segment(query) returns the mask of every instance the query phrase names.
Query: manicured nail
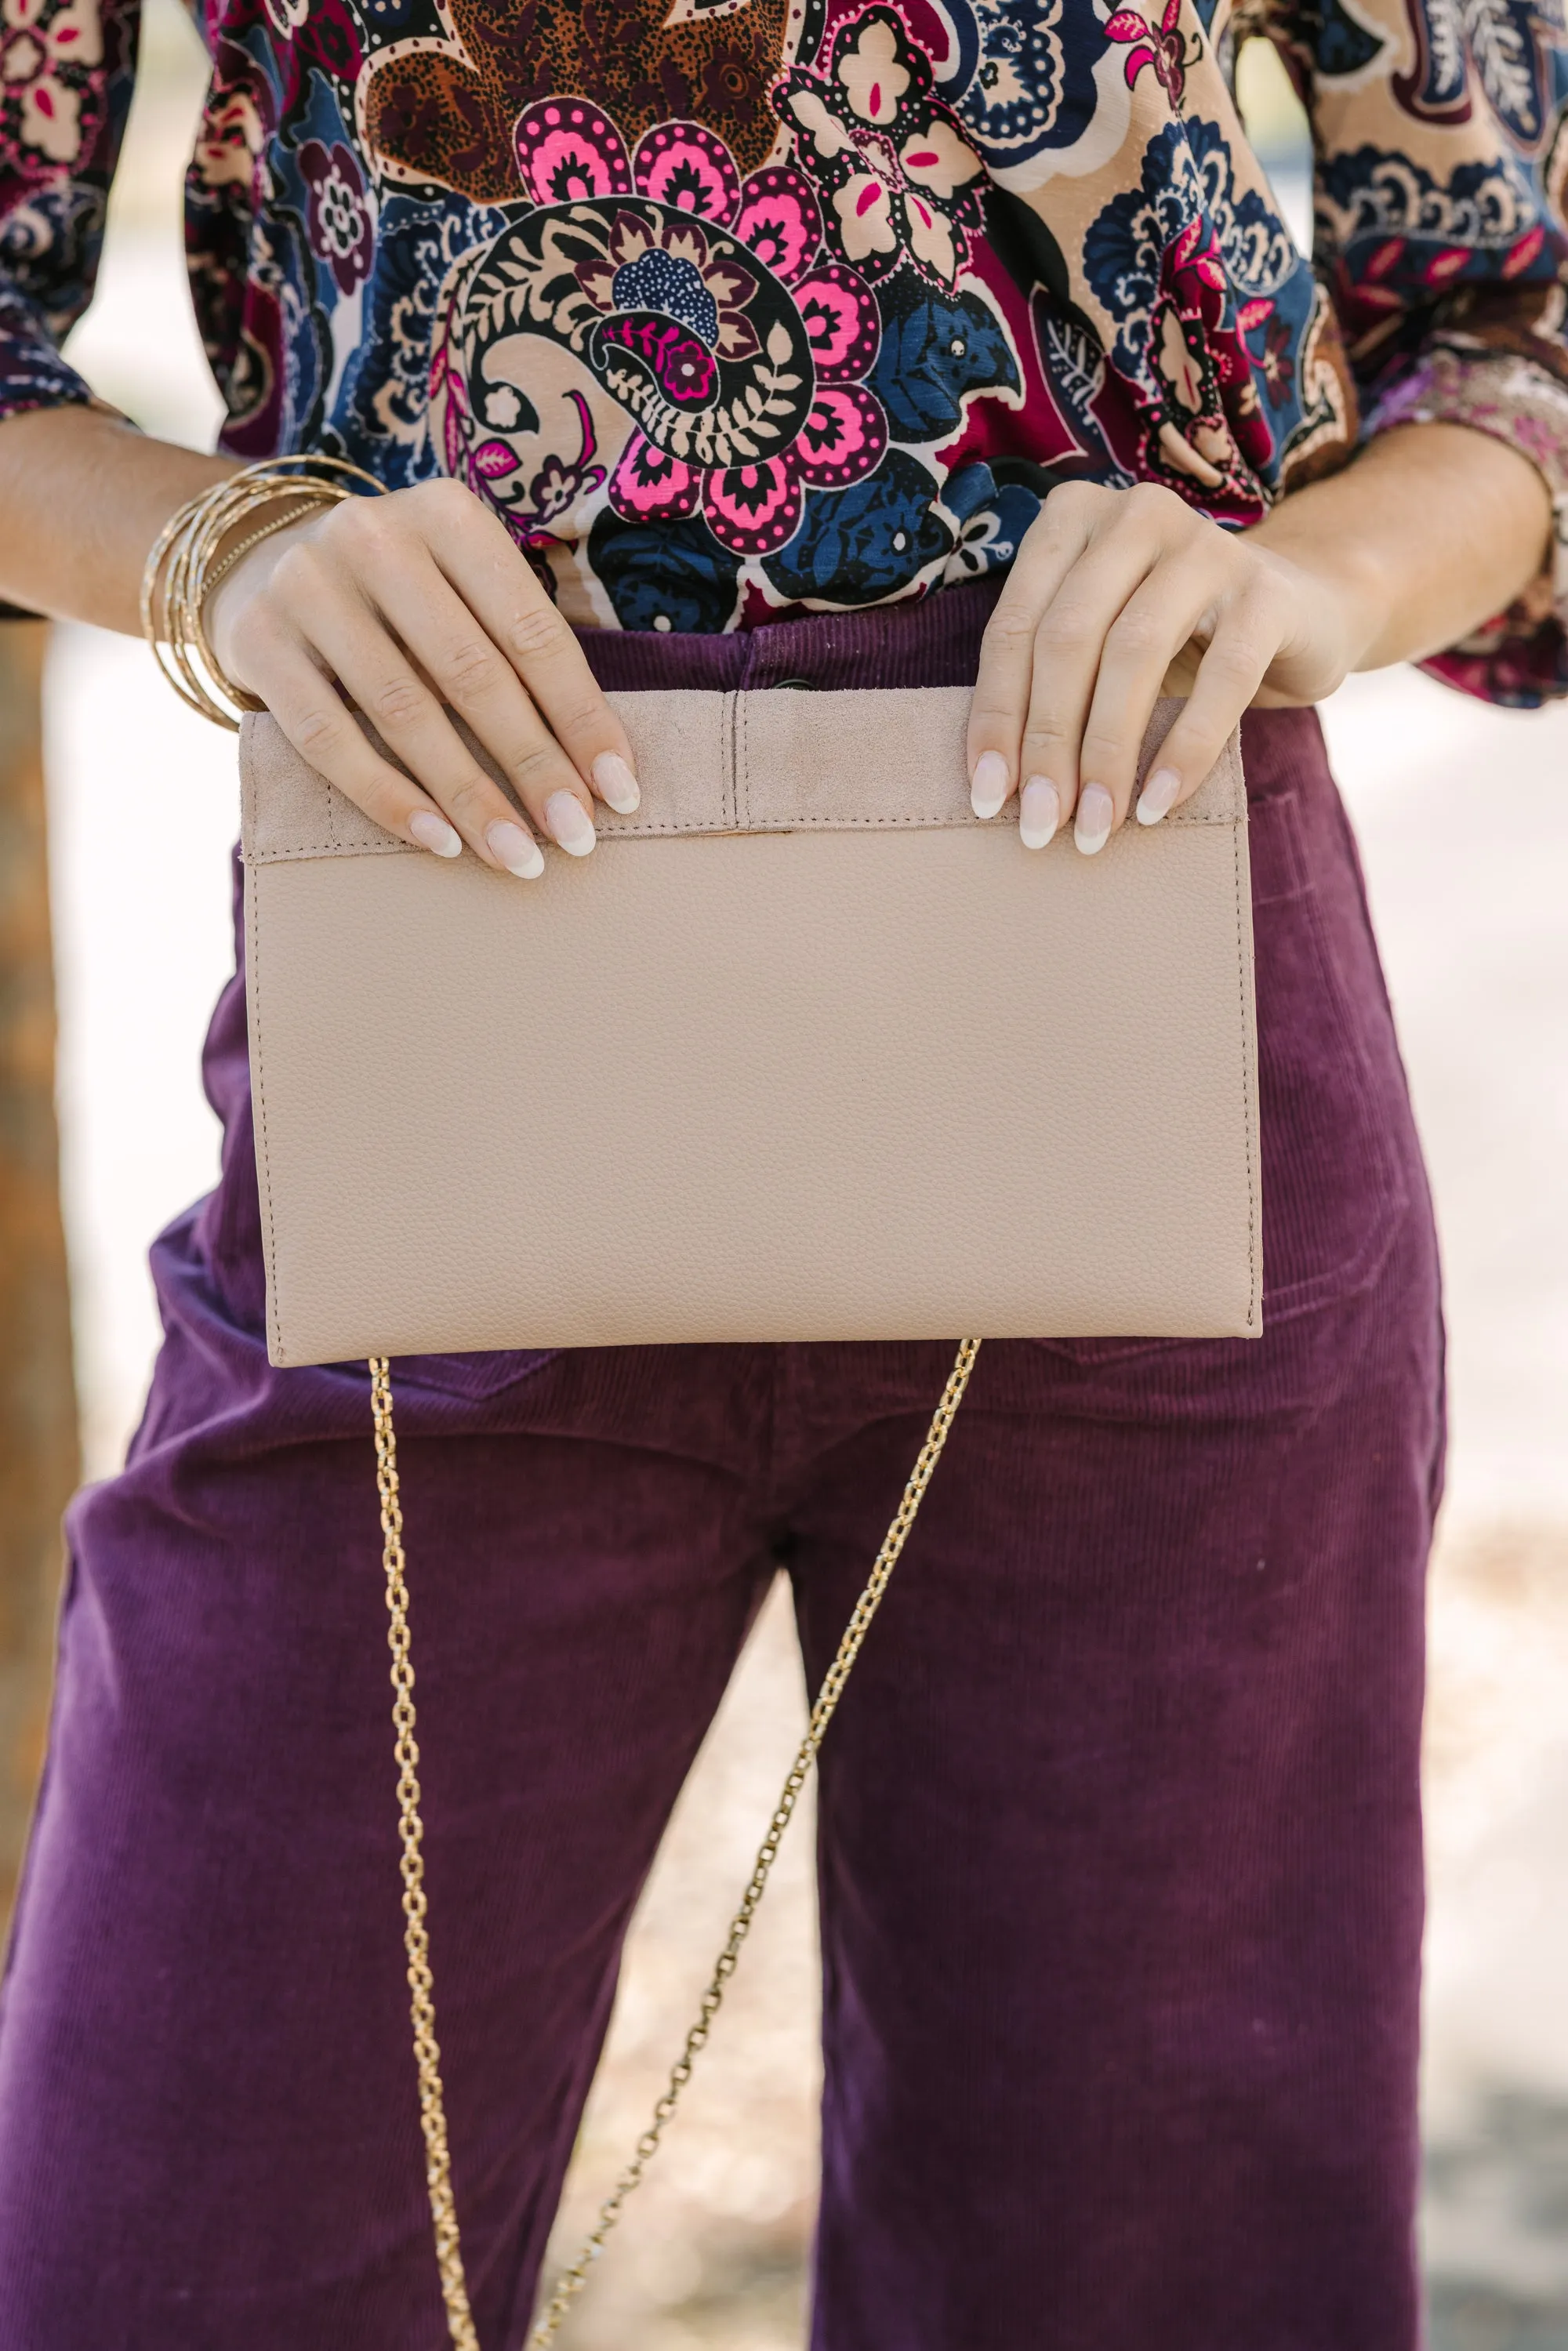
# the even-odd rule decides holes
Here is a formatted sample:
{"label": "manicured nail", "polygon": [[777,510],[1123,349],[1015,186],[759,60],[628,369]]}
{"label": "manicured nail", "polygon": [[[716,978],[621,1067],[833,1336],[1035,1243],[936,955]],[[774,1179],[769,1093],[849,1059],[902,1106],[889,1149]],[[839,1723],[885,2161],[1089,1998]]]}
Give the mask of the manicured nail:
{"label": "manicured nail", "polygon": [[459,834],[444,818],[433,811],[420,810],[412,815],[408,820],[408,831],[412,839],[421,846],[440,857],[451,859],[460,856],[463,845]]}
{"label": "manicured nail", "polygon": [[1145,781],[1137,801],[1136,819],[1140,825],[1153,825],[1165,817],[1173,806],[1180,788],[1180,778],[1170,768],[1159,768]]}
{"label": "manicured nail", "polygon": [[496,820],[486,828],[486,841],[490,852],[506,870],[517,878],[537,879],[544,871],[545,861],[536,841],[522,827],[510,820]]}
{"label": "manicured nail", "polygon": [[1053,837],[1061,821],[1061,800],[1056,787],[1046,778],[1033,777],[1028,780],[1020,795],[1019,834],[1023,847],[1032,850],[1043,848]]}
{"label": "manicured nail", "polygon": [[1108,791],[1096,782],[1082,786],[1078,803],[1074,831],[1075,846],[1084,854],[1094,854],[1103,848],[1111,832],[1114,813],[1113,803]]}
{"label": "manicured nail", "polygon": [[634,812],[640,805],[640,788],[631,768],[618,754],[605,751],[595,759],[592,768],[593,781],[605,803],[617,813],[627,814]]}
{"label": "manicured nail", "polygon": [[575,796],[569,791],[561,790],[552,795],[545,805],[544,815],[548,830],[562,850],[574,856],[586,856],[595,848],[596,833],[591,820]]}
{"label": "manicured nail", "polygon": [[977,761],[971,777],[971,803],[976,816],[988,820],[998,813],[1008,795],[1009,778],[1007,763],[999,753],[987,750]]}

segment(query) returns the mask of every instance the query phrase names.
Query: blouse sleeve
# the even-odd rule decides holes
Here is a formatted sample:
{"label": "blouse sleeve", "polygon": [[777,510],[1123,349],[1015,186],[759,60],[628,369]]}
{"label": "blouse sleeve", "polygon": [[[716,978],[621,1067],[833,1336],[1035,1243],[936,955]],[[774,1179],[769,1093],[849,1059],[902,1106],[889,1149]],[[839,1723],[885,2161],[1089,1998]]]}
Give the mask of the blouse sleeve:
{"label": "blouse sleeve", "polygon": [[108,193],[131,102],[139,19],[138,0],[0,0],[0,418],[37,408],[94,400],[89,386],[60,358],[60,343],[90,298],[101,248]]}
{"label": "blouse sleeve", "polygon": [[1315,262],[1329,282],[1361,394],[1366,436],[1414,420],[1459,422],[1510,443],[1537,465],[1552,494],[1555,523],[1550,568],[1516,605],[1425,666],[1467,691],[1500,703],[1529,707],[1568,693],[1568,46],[1560,9],[1541,0],[1279,0],[1284,12],[1269,25],[1310,105],[1315,146]]}

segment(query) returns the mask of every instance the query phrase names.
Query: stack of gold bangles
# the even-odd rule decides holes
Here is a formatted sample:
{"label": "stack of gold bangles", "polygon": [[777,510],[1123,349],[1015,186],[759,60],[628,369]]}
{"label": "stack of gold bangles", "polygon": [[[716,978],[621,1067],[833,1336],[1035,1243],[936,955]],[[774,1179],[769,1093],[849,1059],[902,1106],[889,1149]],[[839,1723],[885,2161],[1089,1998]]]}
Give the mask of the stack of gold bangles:
{"label": "stack of gold bangles", "polygon": [[[279,456],[244,467],[183,506],[168,521],[150,551],[141,583],[141,611],[143,632],[163,673],[184,701],[206,717],[231,731],[238,731],[238,712],[263,706],[225,675],[205,633],[204,609],[210,592],[254,547],[315,508],[329,507],[355,495],[354,482],[380,494],[384,487],[373,476],[344,460],[318,454]],[[236,540],[233,535],[247,518],[267,507],[275,510]]]}

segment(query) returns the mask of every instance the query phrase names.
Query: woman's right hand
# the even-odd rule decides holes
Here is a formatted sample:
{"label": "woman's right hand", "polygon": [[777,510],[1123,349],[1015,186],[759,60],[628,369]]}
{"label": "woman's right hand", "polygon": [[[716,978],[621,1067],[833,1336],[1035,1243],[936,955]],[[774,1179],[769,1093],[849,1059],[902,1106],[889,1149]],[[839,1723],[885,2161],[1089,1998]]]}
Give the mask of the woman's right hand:
{"label": "woman's right hand", "polygon": [[[255,549],[215,590],[207,614],[208,634],[224,672],[264,704],[298,751],[380,826],[441,856],[457,857],[465,841],[485,863],[530,880],[544,872],[543,855],[512,804],[465,746],[444,705],[461,715],[512,787],[535,828],[572,856],[594,847],[593,796],[622,814],[640,803],[628,743],[573,636],[499,518],[462,485],[442,478],[377,497],[355,496],[291,525]],[[355,721],[361,711],[409,772],[382,758]]]}

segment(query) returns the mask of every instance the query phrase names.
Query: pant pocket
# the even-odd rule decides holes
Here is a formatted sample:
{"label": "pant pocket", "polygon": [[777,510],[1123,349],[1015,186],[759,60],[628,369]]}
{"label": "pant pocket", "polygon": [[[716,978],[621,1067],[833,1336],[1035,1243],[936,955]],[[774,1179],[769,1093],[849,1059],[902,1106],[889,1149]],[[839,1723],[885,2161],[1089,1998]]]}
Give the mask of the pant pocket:
{"label": "pant pocket", "polygon": [[1265,798],[1252,809],[1261,1155],[1265,1326],[1356,1293],[1375,1278],[1408,1203],[1406,1142],[1411,1113],[1375,950],[1363,912],[1348,840],[1340,825],[1330,841],[1331,857],[1309,857],[1300,795],[1292,791]]}

